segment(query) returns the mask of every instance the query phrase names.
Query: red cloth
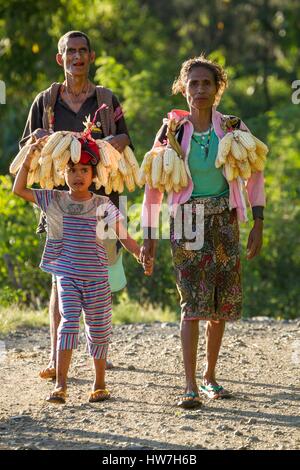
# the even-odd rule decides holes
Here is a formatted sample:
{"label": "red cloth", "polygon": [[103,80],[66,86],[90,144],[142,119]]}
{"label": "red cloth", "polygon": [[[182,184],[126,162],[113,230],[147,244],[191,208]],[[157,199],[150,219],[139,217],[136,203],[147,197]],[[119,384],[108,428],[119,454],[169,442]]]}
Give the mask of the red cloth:
{"label": "red cloth", "polygon": [[85,164],[90,164],[96,166],[100,159],[99,149],[95,141],[90,139],[83,138],[79,138],[82,147],[81,150],[81,155],[80,162],[78,163]]}

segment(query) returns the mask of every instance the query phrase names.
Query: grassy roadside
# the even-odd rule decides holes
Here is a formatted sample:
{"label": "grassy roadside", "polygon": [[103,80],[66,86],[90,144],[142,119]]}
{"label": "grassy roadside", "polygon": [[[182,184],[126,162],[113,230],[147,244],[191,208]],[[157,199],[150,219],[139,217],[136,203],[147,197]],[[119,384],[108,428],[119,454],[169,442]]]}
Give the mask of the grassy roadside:
{"label": "grassy roadside", "polygon": [[[168,322],[174,322],[178,320],[176,317],[176,313],[169,310],[163,310],[157,307],[150,305],[143,306],[136,302],[131,301],[126,298],[120,301],[120,303],[113,305],[113,324],[144,323],[150,323],[155,321]],[[39,310],[21,309],[19,306],[13,305],[9,307],[0,307],[0,336],[4,336],[17,330],[23,328],[40,328],[49,325],[47,309]]]}

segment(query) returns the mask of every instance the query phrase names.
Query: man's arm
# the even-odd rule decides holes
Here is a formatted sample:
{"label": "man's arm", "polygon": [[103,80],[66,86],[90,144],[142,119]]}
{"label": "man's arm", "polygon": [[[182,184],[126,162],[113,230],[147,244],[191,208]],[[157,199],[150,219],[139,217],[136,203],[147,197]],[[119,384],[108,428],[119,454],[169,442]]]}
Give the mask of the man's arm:
{"label": "man's arm", "polygon": [[19,146],[20,148],[24,146],[31,137],[35,140],[45,136],[45,135],[49,135],[49,131],[42,128],[43,126],[43,98],[40,93],[33,102],[28,115],[26,123],[21,140],[20,139]]}

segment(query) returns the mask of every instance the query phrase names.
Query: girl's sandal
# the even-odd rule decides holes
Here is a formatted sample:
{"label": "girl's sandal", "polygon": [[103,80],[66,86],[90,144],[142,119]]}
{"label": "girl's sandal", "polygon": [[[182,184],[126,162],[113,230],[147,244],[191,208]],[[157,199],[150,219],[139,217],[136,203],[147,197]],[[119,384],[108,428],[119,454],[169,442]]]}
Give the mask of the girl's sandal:
{"label": "girl's sandal", "polygon": [[47,402],[55,404],[64,404],[66,401],[67,394],[65,390],[55,390],[50,393],[50,394],[46,399]]}
{"label": "girl's sandal", "polygon": [[55,379],[56,377],[56,370],[55,368],[47,367],[39,372],[39,377],[43,379]]}
{"label": "girl's sandal", "polygon": [[91,392],[90,396],[89,397],[89,402],[93,403],[97,402],[101,402],[110,399],[111,396],[109,391],[106,389],[98,389],[95,391]]}

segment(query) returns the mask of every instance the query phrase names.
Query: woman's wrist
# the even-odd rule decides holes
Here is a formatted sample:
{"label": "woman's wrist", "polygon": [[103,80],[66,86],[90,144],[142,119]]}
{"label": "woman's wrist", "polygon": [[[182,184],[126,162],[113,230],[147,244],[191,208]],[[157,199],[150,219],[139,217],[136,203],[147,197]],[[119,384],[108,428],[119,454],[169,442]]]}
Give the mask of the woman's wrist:
{"label": "woman's wrist", "polygon": [[254,227],[260,228],[263,229],[263,223],[264,223],[263,219],[257,217],[257,218],[254,219]]}

